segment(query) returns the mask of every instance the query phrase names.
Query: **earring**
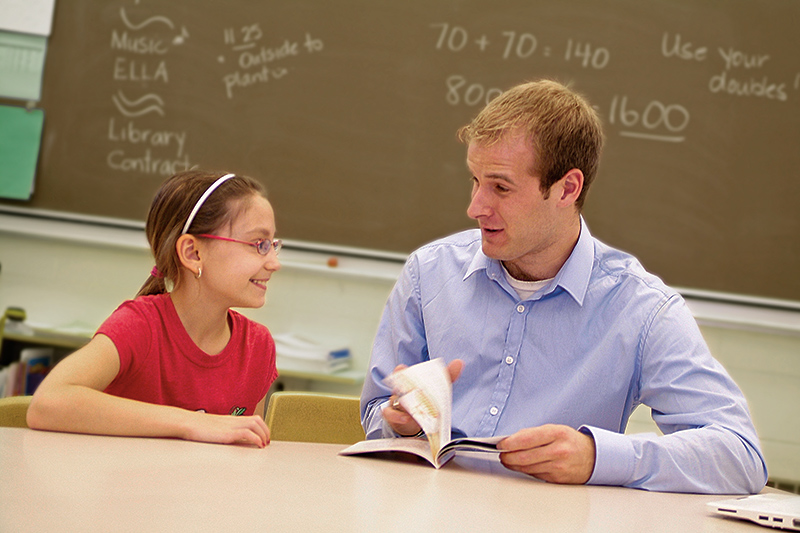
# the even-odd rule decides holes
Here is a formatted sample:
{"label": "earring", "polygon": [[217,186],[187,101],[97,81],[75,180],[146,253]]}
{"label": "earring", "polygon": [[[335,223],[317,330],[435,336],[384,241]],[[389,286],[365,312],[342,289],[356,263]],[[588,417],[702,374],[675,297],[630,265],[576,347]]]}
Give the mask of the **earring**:
{"label": "earring", "polygon": [[196,275],[195,274],[196,279],[200,279],[202,274],[202,270],[201,267],[198,267],[198,271]]}

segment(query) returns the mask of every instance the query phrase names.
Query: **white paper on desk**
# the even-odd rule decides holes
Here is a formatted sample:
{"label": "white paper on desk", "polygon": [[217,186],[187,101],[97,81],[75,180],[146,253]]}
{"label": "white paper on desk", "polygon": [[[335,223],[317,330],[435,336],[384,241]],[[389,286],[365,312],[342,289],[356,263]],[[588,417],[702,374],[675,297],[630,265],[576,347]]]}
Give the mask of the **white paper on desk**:
{"label": "white paper on desk", "polygon": [[441,358],[438,358],[414,365],[393,373],[385,378],[385,383],[391,386],[399,402],[420,426],[427,436],[433,457],[437,454],[442,445],[450,441],[451,429],[452,386],[446,364]]}

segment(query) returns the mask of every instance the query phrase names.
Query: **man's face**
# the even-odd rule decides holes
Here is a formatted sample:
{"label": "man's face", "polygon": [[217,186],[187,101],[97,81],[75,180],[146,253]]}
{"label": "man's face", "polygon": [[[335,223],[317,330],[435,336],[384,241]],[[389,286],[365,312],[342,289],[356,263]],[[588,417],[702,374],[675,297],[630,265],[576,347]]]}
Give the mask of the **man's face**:
{"label": "man's face", "polygon": [[[509,132],[495,144],[487,145],[472,143],[468,146],[467,164],[472,174],[472,198],[467,211],[468,216],[477,220],[481,231],[483,252],[489,257],[503,261],[511,274],[522,279],[535,277],[537,263],[547,262],[553,247],[561,243],[556,195],[552,194],[546,199],[539,187],[540,179],[531,175],[534,164],[534,151],[523,133]],[[519,277],[520,271],[529,275]]]}

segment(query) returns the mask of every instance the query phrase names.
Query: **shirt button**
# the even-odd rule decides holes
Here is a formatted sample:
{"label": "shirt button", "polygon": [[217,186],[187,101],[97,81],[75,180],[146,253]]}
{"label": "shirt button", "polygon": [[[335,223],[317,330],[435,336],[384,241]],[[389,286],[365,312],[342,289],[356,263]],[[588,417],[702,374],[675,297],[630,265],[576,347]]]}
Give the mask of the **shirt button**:
{"label": "shirt button", "polygon": [[492,407],[490,410],[490,414],[493,415],[497,415],[499,411],[497,407]]}
{"label": "shirt button", "polygon": [[507,356],[505,360],[506,363],[510,365],[511,364],[514,362],[514,358],[511,356]]}
{"label": "shirt button", "polygon": [[523,313],[525,310],[525,306],[521,304],[519,305],[518,305],[516,309],[519,313]]}

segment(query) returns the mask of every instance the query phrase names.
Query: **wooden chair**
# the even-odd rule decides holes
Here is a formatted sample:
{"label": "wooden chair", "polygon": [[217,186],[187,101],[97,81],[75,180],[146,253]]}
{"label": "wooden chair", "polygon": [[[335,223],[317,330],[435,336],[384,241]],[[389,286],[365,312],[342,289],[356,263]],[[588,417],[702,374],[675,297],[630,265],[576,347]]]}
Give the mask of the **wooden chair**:
{"label": "wooden chair", "polygon": [[32,396],[13,396],[9,397],[0,398],[0,427],[14,427],[27,428],[26,415]]}
{"label": "wooden chair", "polygon": [[346,444],[352,444],[365,439],[365,434],[360,422],[359,397],[324,393],[308,392],[291,392],[285,391],[273,393],[270,397],[267,410],[266,421],[273,440]]}

